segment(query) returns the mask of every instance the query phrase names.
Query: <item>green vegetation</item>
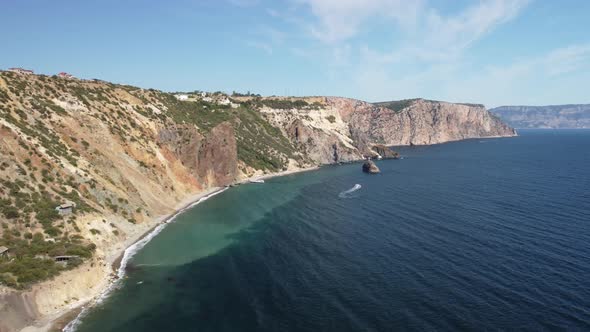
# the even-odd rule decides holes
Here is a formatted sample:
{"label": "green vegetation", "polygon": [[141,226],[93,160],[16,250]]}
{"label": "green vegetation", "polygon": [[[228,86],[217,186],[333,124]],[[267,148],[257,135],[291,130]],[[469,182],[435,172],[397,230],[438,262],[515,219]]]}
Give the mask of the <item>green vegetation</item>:
{"label": "green vegetation", "polygon": [[283,99],[272,99],[266,98],[264,99],[260,99],[255,102],[273,109],[281,109],[285,110],[292,109],[303,109],[307,110],[314,109],[314,110],[322,108],[322,105],[318,103],[313,103],[311,104],[304,100],[300,99],[295,100]]}
{"label": "green vegetation", "polygon": [[54,241],[46,241],[41,233],[36,233],[26,239],[19,239],[6,232],[0,242],[0,246],[5,246],[9,248],[10,257],[4,258],[0,258],[0,283],[10,287],[21,289],[25,288],[34,283],[54,277],[61,271],[75,267],[80,262],[72,262],[63,267],[55,262],[51,257],[66,255],[78,256],[82,259],[91,257],[96,247],[92,244],[84,244],[77,238],[69,238],[65,236]]}
{"label": "green vegetation", "polygon": [[462,105],[472,107],[476,107],[485,108],[485,105],[481,104],[471,103],[457,103],[458,105]]}
{"label": "green vegetation", "polygon": [[[95,81],[64,80],[56,77],[33,75],[29,76],[0,72],[0,76],[7,84],[7,88],[0,88],[0,117],[8,123],[2,127],[2,139],[0,143],[0,245],[10,248],[10,257],[0,257],[0,283],[14,288],[25,288],[34,283],[55,276],[64,269],[74,267],[82,261],[69,262],[67,266],[56,263],[50,258],[59,255],[73,255],[85,260],[93,255],[94,245],[83,239],[76,221],[79,214],[94,211],[93,206],[113,211],[132,223],[139,222],[135,213],[150,216],[149,211],[131,205],[126,199],[118,198],[109,185],[115,186],[122,190],[133,189],[131,185],[120,183],[121,177],[110,173],[118,171],[100,145],[115,140],[129,159],[137,162],[136,169],[153,180],[158,178],[160,166],[157,149],[165,143],[158,140],[158,130],[165,128],[183,128],[195,126],[202,135],[207,137],[212,129],[224,122],[230,123],[235,132],[238,159],[252,168],[269,171],[285,170],[289,158],[303,158],[279,128],[270,124],[259,110],[263,107],[285,110],[292,109],[320,110],[324,107],[321,103],[312,103],[300,98],[264,98],[252,93],[234,93],[233,97],[248,97],[246,102],[230,99],[233,104],[227,105],[202,101],[179,101],[171,94],[158,91]],[[60,215],[54,208],[67,200],[77,204],[70,216]],[[60,107],[70,102],[86,106],[79,113]],[[230,97],[220,92],[207,95],[218,101]],[[194,132],[189,131],[191,136],[181,136],[182,144],[189,144]],[[107,231],[93,228],[88,231],[96,237]],[[334,116],[327,116],[328,121],[335,122]],[[120,234],[113,227],[112,234]],[[99,183],[103,179],[111,184]]]}
{"label": "green vegetation", "polygon": [[7,103],[10,99],[9,94],[8,96],[8,91],[3,88],[0,87],[0,102],[5,103]]}
{"label": "green vegetation", "polygon": [[334,115],[330,115],[325,118],[331,123],[335,123],[336,119]]}
{"label": "green vegetation", "polygon": [[[416,101],[421,100],[432,103],[439,103],[439,101],[425,99],[415,98],[413,99],[408,99],[396,101],[382,102],[374,103],[374,105],[387,108],[392,110],[396,112],[399,112],[406,108]],[[481,104],[463,103],[456,103],[462,105],[473,107],[485,107]]]}
{"label": "green vegetation", "polygon": [[386,102],[374,103],[377,106],[384,107],[394,111],[395,112],[399,112],[406,108],[419,99],[406,99],[404,100]]}
{"label": "green vegetation", "polygon": [[[253,101],[243,103],[240,107],[234,108],[228,105],[222,105],[201,101],[180,101],[168,94],[161,94],[159,98],[168,109],[167,115],[176,123],[195,124],[204,134],[208,133],[212,128],[226,121],[231,122],[236,132],[238,156],[245,164],[256,169],[274,171],[282,170],[286,165],[286,157],[294,157],[294,149],[288,140],[279,129],[271,125],[261,117],[260,113],[255,110],[262,105],[258,99]],[[288,100],[283,105],[291,105]],[[309,106],[308,102],[299,101]]]}
{"label": "green vegetation", "polygon": [[286,166],[285,161],[276,153],[288,156],[293,158],[294,149],[288,140],[279,129],[271,125],[261,117],[259,113],[251,109],[241,108],[238,114],[239,121],[235,124],[238,147],[238,158],[243,161],[248,165],[256,169],[275,171],[281,170]]}
{"label": "green vegetation", "polygon": [[234,91],[233,92],[231,96],[234,97],[261,97],[261,95],[260,94],[256,94],[252,93],[249,91],[246,93],[241,93]]}
{"label": "green vegetation", "polygon": [[162,94],[162,100],[168,108],[168,112],[166,114],[171,117],[174,122],[179,123],[189,123],[196,124],[202,131],[207,132],[217,125],[223,122],[235,118],[236,111],[228,105],[220,105],[203,101],[179,101],[172,95],[166,94]]}

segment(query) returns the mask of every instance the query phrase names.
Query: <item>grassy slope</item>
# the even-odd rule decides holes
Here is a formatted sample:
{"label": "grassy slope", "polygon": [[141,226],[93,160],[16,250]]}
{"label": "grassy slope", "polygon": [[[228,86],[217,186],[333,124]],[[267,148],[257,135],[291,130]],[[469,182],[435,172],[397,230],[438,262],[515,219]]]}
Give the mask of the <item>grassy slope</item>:
{"label": "grassy slope", "polygon": [[[165,182],[172,166],[162,164],[156,156],[166,155],[166,151],[156,141],[155,128],[163,128],[181,123],[195,125],[204,135],[220,122],[229,121],[234,125],[238,147],[238,157],[244,164],[254,169],[273,171],[284,169],[289,158],[303,160],[280,130],[272,126],[262,118],[257,110],[262,104],[256,101],[246,102],[235,108],[207,102],[179,101],[171,94],[104,82],[68,80],[55,77],[18,75],[13,73],[0,72],[0,167],[0,244],[9,247],[14,257],[7,259],[0,258],[0,283],[17,288],[23,288],[57,274],[64,268],[45,258],[58,255],[76,255],[84,259],[91,257],[95,249],[94,242],[80,231],[79,218],[91,213],[99,215],[106,213],[119,215],[134,223],[149,216],[149,208],[127,193],[134,188],[117,176],[117,167],[107,155],[114,152],[105,147],[113,145],[124,150],[126,160],[114,160],[138,165],[133,170],[154,183]],[[77,205],[73,215],[64,217],[58,215],[53,208],[64,201],[74,201]],[[283,101],[277,101],[280,107],[318,107],[304,102],[296,105]],[[167,185],[161,189],[177,195],[180,189]],[[119,229],[111,223],[113,235],[118,235]],[[90,229],[93,236],[101,232],[96,229]],[[71,268],[80,262],[75,262],[66,268]]]}

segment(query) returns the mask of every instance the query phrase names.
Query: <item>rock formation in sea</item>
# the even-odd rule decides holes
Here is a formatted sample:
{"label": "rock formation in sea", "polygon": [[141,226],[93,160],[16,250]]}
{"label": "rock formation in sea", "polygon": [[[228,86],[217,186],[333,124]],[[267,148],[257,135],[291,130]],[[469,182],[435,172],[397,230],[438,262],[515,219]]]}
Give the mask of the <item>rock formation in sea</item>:
{"label": "rock formation in sea", "polygon": [[[0,223],[0,247],[7,247],[6,255],[12,259],[0,261],[0,307],[10,298],[12,308],[28,308],[11,313],[9,321],[0,311],[0,330],[13,331],[55,315],[66,308],[81,304],[103,287],[111,272],[109,264],[131,242],[157,223],[156,217],[171,213],[178,204],[195,194],[214,187],[228,185],[254,176],[327,164],[360,160],[369,157],[396,158],[388,146],[432,144],[469,138],[516,135],[512,129],[478,105],[456,104],[418,99],[406,101],[374,104],[352,99],[332,97],[279,97],[231,96],[220,93],[189,93],[181,99],[169,93],[100,81],[41,75],[28,75],[0,71]],[[55,210],[61,203],[75,203],[75,208],[65,216]],[[77,256],[66,268],[54,261],[59,256]]]}
{"label": "rock formation in sea", "polygon": [[362,171],[366,173],[373,174],[381,173],[380,172],[380,170],[372,160],[368,160],[364,162],[362,166]]}

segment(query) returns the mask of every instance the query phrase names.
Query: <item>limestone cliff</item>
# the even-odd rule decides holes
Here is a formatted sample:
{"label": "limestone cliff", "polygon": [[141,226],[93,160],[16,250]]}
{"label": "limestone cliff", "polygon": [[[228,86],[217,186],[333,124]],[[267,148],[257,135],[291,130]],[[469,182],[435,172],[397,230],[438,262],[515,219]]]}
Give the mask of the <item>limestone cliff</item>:
{"label": "limestone cliff", "polygon": [[264,108],[261,111],[272,124],[281,128],[286,136],[314,161],[325,164],[343,161],[357,160],[365,156],[380,155],[376,146],[427,145],[472,138],[504,136],[515,136],[516,132],[496,117],[486,111],[483,105],[457,104],[419,99],[396,102],[390,102],[373,104],[353,99],[330,97],[322,98],[322,107],[315,109],[291,109],[287,110]]}
{"label": "limestone cliff", "polygon": [[[376,104],[351,99],[330,97],[286,98],[194,93],[180,99],[169,93],[94,80],[81,80],[40,75],[25,75],[0,71],[0,230],[0,246],[7,246],[9,256],[0,258],[0,331],[18,329],[38,319],[56,314],[60,309],[83,301],[89,284],[96,285],[98,280],[104,282],[109,272],[108,259],[157,222],[156,217],[172,212],[175,206],[195,193],[243,180],[251,176],[326,164],[354,161],[368,156],[396,157],[386,145],[432,144],[468,138],[515,135],[514,131],[479,106],[421,100]],[[55,207],[68,201],[76,205],[71,213],[59,214]],[[64,266],[52,259],[57,256],[70,256],[76,259]],[[61,291],[68,284],[77,286]],[[45,281],[54,279],[54,283],[48,286]]]}
{"label": "limestone cliff", "polygon": [[367,135],[366,140],[373,142],[378,142],[389,146],[396,145],[427,145],[472,138],[503,136],[512,136],[516,135],[515,131],[485,109],[483,105],[465,104],[458,104],[420,99],[407,101],[407,106],[398,109],[390,103],[379,103],[385,107],[362,105],[356,108],[350,116],[351,130],[359,136]]}

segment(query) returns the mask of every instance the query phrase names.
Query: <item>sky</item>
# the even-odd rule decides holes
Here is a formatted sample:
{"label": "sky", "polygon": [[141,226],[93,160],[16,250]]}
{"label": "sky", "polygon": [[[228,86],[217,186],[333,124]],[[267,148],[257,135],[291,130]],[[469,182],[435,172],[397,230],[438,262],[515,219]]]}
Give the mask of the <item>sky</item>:
{"label": "sky", "polygon": [[82,78],[98,78],[109,81],[168,91],[249,91],[266,95],[325,95],[351,97],[373,102],[414,98],[421,98],[459,102],[484,103],[488,108],[503,105],[540,105],[590,102],[590,1],[584,0],[216,0],[110,0],[92,1],[70,0],[0,0],[0,68],[25,67],[38,73],[53,74],[64,71]]}

